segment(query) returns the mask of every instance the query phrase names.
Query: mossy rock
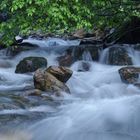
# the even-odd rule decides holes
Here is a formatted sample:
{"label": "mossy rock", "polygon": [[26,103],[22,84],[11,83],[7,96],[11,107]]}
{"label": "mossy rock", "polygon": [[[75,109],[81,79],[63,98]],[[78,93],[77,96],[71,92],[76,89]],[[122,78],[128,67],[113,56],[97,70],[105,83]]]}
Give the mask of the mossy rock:
{"label": "mossy rock", "polygon": [[27,57],[25,58],[19,62],[19,63],[16,67],[15,73],[22,73],[33,72],[37,70],[38,68],[47,67],[47,60],[45,58],[41,57]]}

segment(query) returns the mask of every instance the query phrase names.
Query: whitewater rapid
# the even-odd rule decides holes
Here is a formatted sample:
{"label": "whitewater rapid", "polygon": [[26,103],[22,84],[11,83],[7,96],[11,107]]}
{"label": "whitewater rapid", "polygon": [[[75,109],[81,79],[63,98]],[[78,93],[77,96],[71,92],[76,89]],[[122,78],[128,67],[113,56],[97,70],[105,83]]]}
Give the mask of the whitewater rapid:
{"label": "whitewater rapid", "polygon": [[[106,64],[107,54],[108,50],[106,49],[102,54],[102,58],[100,58],[100,62],[92,62],[89,53],[86,57],[84,54],[84,58],[89,59],[88,63],[90,67],[89,71],[85,72],[79,72],[78,69],[82,61],[77,61],[69,68],[73,70],[73,74],[69,81],[66,83],[70,89],[71,95],[64,94],[64,98],[60,97],[54,99],[62,102],[57,107],[53,107],[45,105],[43,105],[22,109],[4,110],[0,111],[0,115],[3,114],[21,113],[22,114],[32,112],[42,112],[46,113],[50,112],[53,113],[49,116],[32,123],[32,122],[24,127],[22,127],[22,131],[24,131],[30,134],[29,140],[94,140],[140,140],[140,116],[139,118],[140,110],[140,89],[137,87],[130,84],[128,85],[124,84],[121,80],[118,71],[122,66],[111,66]],[[38,50],[34,50],[20,53],[20,54],[12,59],[6,59],[11,64],[11,68],[0,68],[0,76],[3,75],[3,82],[1,79],[0,91],[23,90],[27,86],[33,86],[32,78],[33,74],[14,74],[16,64],[26,56],[42,56],[47,58],[49,65],[58,65],[56,58],[59,54],[48,53],[42,49]],[[140,66],[139,60],[139,51],[135,51],[129,48],[128,49],[129,54],[132,58],[134,65]]]}

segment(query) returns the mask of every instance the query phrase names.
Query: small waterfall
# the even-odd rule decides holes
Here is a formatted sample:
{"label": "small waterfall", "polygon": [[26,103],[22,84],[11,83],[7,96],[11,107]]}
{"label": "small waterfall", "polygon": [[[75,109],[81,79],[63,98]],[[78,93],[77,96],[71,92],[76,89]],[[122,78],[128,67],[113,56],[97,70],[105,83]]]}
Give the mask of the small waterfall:
{"label": "small waterfall", "polygon": [[[115,54],[116,56],[116,57],[120,54],[121,57],[124,55],[128,55],[128,58],[129,56],[132,60],[132,63],[135,65],[140,65],[140,51],[138,51],[134,49],[134,45],[130,45],[126,44],[121,45],[117,44],[118,45],[114,45],[110,47],[105,49],[101,52],[99,62],[103,64],[108,64],[109,60],[109,50],[112,48],[118,47],[118,49],[116,49],[116,51],[118,54],[116,54],[115,53],[115,49],[113,53],[112,52],[112,57],[110,58],[112,58],[114,54],[114,60],[115,58]],[[119,56],[116,60],[119,61]],[[121,59],[125,59],[125,57],[124,57]],[[124,52],[124,54],[122,53]]]}
{"label": "small waterfall", "polygon": [[87,50],[85,50],[82,55],[82,60],[87,61],[92,61],[92,57],[89,51]]}
{"label": "small waterfall", "polygon": [[92,62],[92,57],[89,51],[88,50],[84,50],[84,51],[82,55],[82,59],[80,62],[79,60],[78,71],[88,71],[90,68],[90,62]]}
{"label": "small waterfall", "polygon": [[132,58],[132,61],[134,65],[140,66],[140,51],[139,50],[135,50],[134,48],[135,47],[131,45],[129,48],[127,48],[128,55]]}
{"label": "small waterfall", "polygon": [[102,50],[100,54],[99,62],[103,64],[107,64],[108,62],[108,56],[109,48],[105,48],[107,49]]}

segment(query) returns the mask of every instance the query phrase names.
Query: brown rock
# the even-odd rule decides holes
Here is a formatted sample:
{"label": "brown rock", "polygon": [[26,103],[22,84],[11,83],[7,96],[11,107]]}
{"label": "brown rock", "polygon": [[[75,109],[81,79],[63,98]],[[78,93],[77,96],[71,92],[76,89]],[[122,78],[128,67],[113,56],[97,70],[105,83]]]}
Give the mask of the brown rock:
{"label": "brown rock", "polygon": [[65,67],[59,66],[50,66],[46,71],[53,75],[54,76],[59,80],[62,82],[64,82],[64,83],[68,81],[68,80],[72,75],[73,72],[69,69]]}
{"label": "brown rock", "polygon": [[46,91],[52,93],[54,93],[56,95],[60,95],[62,91],[69,93],[70,93],[69,88],[66,86],[68,85],[66,85],[60,81],[55,77],[51,74],[45,70],[41,69],[39,69],[35,72],[34,77],[34,85],[36,89],[41,89],[39,90]]}
{"label": "brown rock", "polygon": [[72,56],[67,54],[68,55],[60,56],[58,59],[59,65],[62,66],[67,66],[67,67],[71,66],[71,65],[73,62],[73,57]]}
{"label": "brown rock", "polygon": [[140,68],[132,67],[124,67],[120,69],[119,68],[119,72],[121,79],[123,82],[128,84],[128,83],[132,84],[136,84],[138,80],[140,71]]}

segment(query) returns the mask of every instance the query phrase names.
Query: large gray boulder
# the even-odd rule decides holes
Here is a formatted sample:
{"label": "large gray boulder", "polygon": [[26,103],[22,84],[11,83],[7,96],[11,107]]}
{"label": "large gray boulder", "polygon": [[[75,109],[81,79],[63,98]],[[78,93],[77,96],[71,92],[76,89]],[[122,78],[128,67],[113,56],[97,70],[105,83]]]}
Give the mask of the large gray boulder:
{"label": "large gray boulder", "polygon": [[19,63],[16,67],[15,73],[22,73],[33,72],[37,70],[39,68],[46,67],[47,65],[47,60],[45,58],[41,57],[27,57],[25,58],[19,62]]}

